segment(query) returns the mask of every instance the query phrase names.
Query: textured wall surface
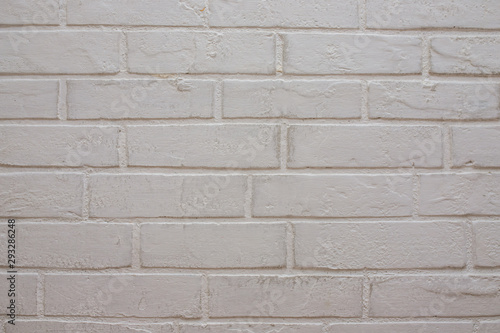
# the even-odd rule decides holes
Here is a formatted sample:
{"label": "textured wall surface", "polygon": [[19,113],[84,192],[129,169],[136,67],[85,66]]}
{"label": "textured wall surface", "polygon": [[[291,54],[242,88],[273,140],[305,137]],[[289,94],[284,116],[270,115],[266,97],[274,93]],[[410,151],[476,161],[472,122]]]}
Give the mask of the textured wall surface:
{"label": "textured wall surface", "polygon": [[[0,297],[4,323],[0,333],[67,332],[231,333],[500,333],[500,0],[0,0],[0,250]],[[17,220],[17,325],[7,324],[7,219]]]}

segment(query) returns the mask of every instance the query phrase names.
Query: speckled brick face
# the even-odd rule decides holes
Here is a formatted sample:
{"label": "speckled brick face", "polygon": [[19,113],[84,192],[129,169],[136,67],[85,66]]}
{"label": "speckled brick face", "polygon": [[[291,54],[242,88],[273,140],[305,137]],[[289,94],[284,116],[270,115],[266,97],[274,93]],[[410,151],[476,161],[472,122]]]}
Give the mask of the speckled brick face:
{"label": "speckled brick face", "polygon": [[[0,333],[62,332],[153,333],[500,333],[500,0],[249,0],[3,0],[0,16],[0,300],[3,315]],[[8,219],[16,219],[16,325],[8,324],[9,302]]]}

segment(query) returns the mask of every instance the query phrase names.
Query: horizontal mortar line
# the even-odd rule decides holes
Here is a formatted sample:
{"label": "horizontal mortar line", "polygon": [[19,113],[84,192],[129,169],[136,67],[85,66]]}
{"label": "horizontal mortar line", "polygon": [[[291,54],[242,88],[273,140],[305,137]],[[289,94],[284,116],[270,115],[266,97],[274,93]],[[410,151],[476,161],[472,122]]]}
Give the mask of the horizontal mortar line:
{"label": "horizontal mortar line", "polygon": [[[220,318],[208,318],[208,320],[198,319],[183,319],[181,318],[174,321],[182,325],[224,324],[274,324],[278,325],[297,324],[310,324],[325,325],[351,323],[355,324],[362,323],[375,323],[379,324],[396,323],[419,323],[423,324],[430,323],[469,323],[474,320],[479,319],[483,322],[491,322],[500,319],[500,316],[482,317],[432,317],[432,319],[419,317],[393,318],[376,317],[366,318],[330,318],[326,321],[321,318],[302,317],[296,318],[286,318],[286,322],[282,318],[256,317],[250,319],[246,317]],[[160,318],[125,317],[109,317],[104,321],[96,321],[96,317],[83,316],[79,317],[69,316],[42,316],[40,317],[17,314],[16,318],[27,321],[61,321],[71,323],[79,323],[84,322],[106,324],[140,325],[151,324],[157,325],[166,324],[173,324],[174,322],[167,319]],[[123,321],[126,319],[133,319],[135,321]]]}
{"label": "horizontal mortar line", "polygon": [[35,119],[0,119],[0,126],[4,126],[8,125],[15,126],[94,126],[98,127],[107,126],[117,127],[122,126],[168,126],[177,125],[181,126],[194,125],[205,125],[209,126],[218,125],[259,125],[280,126],[281,122],[286,120],[287,126],[294,125],[304,125],[359,126],[407,126],[411,127],[420,126],[444,126],[448,125],[455,126],[488,126],[500,124],[500,119],[470,120],[443,120],[429,119],[425,120],[397,119],[371,119],[365,120],[360,118],[354,119],[296,119],[274,118],[230,118],[214,119],[216,118],[204,119],[191,118],[181,119],[178,118],[174,119],[128,119],[124,120],[118,119],[87,119],[83,120]]}
{"label": "horizontal mortar line", "polygon": [[[214,72],[198,73],[165,73],[161,72],[151,73],[136,73],[130,72],[125,74],[121,72],[113,73],[84,73],[80,74],[76,73],[62,73],[56,72],[32,73],[0,72],[0,80],[4,77],[19,77],[19,78],[31,76],[35,77],[60,78],[69,79],[73,76],[77,78],[81,76],[90,78],[103,77],[111,77],[116,78],[127,77],[135,75],[142,76],[150,76],[162,79],[167,78],[172,78],[182,74],[185,78],[203,75],[208,78],[219,79],[237,77],[244,75],[248,77],[275,79],[286,77],[293,77],[305,79],[310,78],[340,78],[348,76],[354,79],[360,79],[368,77],[372,77],[380,74],[374,73],[327,73],[321,74],[313,73],[293,74],[289,75],[285,72],[279,76],[273,72],[268,74],[256,73],[219,73],[215,71]],[[414,73],[389,73],[382,75],[393,77],[398,79],[405,78],[422,78],[422,72]],[[455,76],[488,77],[500,77],[500,73],[498,74],[483,75],[477,74],[462,74],[464,75],[455,74]]]}
{"label": "horizontal mortar line", "polygon": [[[245,223],[284,223],[288,222],[297,223],[370,223],[415,222],[437,223],[442,222],[480,222],[482,221],[496,223],[500,223],[500,216],[453,216],[420,216],[414,217],[410,216],[406,217],[330,217],[318,218],[304,217],[282,218],[264,218],[254,217],[248,218],[244,217],[236,218],[187,217],[183,218],[163,218],[159,217],[153,218],[109,218],[91,217],[87,219],[83,218],[67,218],[63,217],[45,218],[21,217],[15,217],[17,225],[26,224],[49,223],[58,224],[69,223],[78,225],[82,225],[88,223],[108,223],[113,224],[156,223],[175,224],[180,223],[184,224],[189,223],[195,224],[214,223],[218,224]],[[11,216],[5,216],[0,218],[7,219],[12,218]]]}
{"label": "horizontal mortar line", "polygon": [[196,267],[190,268],[146,267],[142,266],[138,268],[127,267],[117,268],[83,268],[79,269],[71,268],[37,267],[18,267],[18,274],[25,274],[32,273],[44,275],[50,274],[63,275],[174,275],[195,275],[200,276],[204,273],[210,276],[258,276],[265,275],[285,277],[308,276],[345,277],[362,278],[365,274],[369,274],[369,278],[376,278],[414,276],[464,277],[473,276],[496,277],[500,272],[500,267],[466,270],[466,266],[459,268],[416,268],[398,269],[382,268],[378,269],[370,268],[344,269],[333,269],[319,268],[315,269],[307,268],[302,269],[297,267],[289,268],[285,266],[278,268],[255,267],[243,268],[214,268]]}
{"label": "horizontal mortar line", "polygon": [[469,125],[479,125],[500,122],[500,118],[486,119],[394,119],[371,118],[366,120],[359,117],[355,118],[299,118],[267,117],[223,118],[219,119],[213,118],[199,118],[193,117],[191,118],[140,118],[114,119],[110,118],[106,119],[102,118],[94,119],[43,119],[29,118],[9,119],[5,118],[0,120],[0,125],[72,125],[77,126],[81,125],[104,126],[135,126],[140,125],[145,126],[168,125],[204,125],[225,124],[258,125],[262,124],[276,126],[281,125],[282,121],[286,121],[288,125],[304,124],[331,125],[403,125],[407,126],[424,125],[458,125],[462,124]]}
{"label": "horizontal mortar line", "polygon": [[[180,174],[187,173],[199,175],[210,174],[215,171],[215,174],[232,175],[238,174],[251,175],[262,173],[263,174],[283,174],[285,170],[278,168],[260,168],[256,167],[250,168],[205,167],[175,167],[167,166],[163,167],[159,166],[137,166],[129,165],[121,169],[118,165],[106,167],[94,167],[86,165],[80,166],[48,166],[26,165],[14,165],[0,164],[0,173],[5,170],[11,171],[15,170],[32,171],[37,170],[61,172],[62,169],[72,172],[90,169],[94,174],[99,172],[106,173],[148,173],[152,171],[156,173],[168,172],[174,174]],[[401,167],[395,166],[393,167],[378,167],[364,168],[332,167],[290,168],[286,169],[290,175],[297,174],[337,174],[337,172],[344,174],[351,172],[355,174],[374,174],[378,173],[387,174],[409,172],[414,170],[418,172],[427,173],[434,171],[436,174],[440,171],[449,172],[441,167],[426,167],[413,168],[410,166]],[[470,171],[474,170],[486,172],[493,171],[500,171],[500,167],[495,167],[470,169],[470,167],[458,168],[452,169],[456,172]]]}
{"label": "horizontal mortar line", "polygon": [[[406,317],[402,316],[394,317],[375,317],[361,318],[361,316],[346,317],[331,315],[333,316],[313,316],[309,317],[291,316],[277,316],[273,317],[269,316],[242,316],[222,317],[212,316],[207,319],[215,321],[226,320],[230,321],[235,320],[247,321],[258,320],[280,321],[287,320],[304,320],[304,318],[308,318],[311,320],[336,320],[340,323],[342,319],[349,320],[354,323],[356,319],[360,322],[368,320],[366,319],[377,318],[379,321],[384,319],[389,320],[397,319],[409,321],[414,319],[415,317],[408,316]],[[83,315],[72,315],[72,318],[81,318],[108,319],[116,318],[117,319],[124,318],[137,320],[141,319],[145,320],[149,319],[151,320],[155,319],[162,320],[184,320],[186,323],[191,322],[206,322],[200,318],[193,318],[191,319],[178,316],[151,317],[143,316],[142,317],[136,316],[118,316],[104,315],[88,316],[81,314]],[[464,320],[491,319],[495,319],[500,317],[495,315],[489,316],[459,316],[455,317],[451,316],[447,317],[440,317],[441,319],[448,318],[452,319],[453,318]],[[422,320],[427,319],[428,322],[432,322],[437,317],[430,315],[426,316],[418,317]],[[52,317],[58,318],[64,316],[59,314],[44,314],[44,318],[48,319]]]}
{"label": "horizontal mortar line", "polygon": [[[163,74],[159,73],[135,73],[119,72],[117,73],[72,74],[24,73],[0,73],[0,79],[5,80],[9,79],[16,80],[42,79],[55,80],[59,78],[63,78],[69,80],[164,80],[179,79],[202,80],[210,80],[227,79],[238,79],[251,81],[256,80],[270,81],[277,80],[290,81],[294,80],[307,81],[315,80],[338,81],[347,80],[356,81],[360,80],[377,81],[393,80],[402,81],[415,81],[424,82],[421,73],[410,74],[384,73],[351,74],[347,73],[339,74],[290,74],[284,73],[278,77],[273,74],[253,74],[231,73],[167,73]],[[452,73],[442,74],[436,74],[430,73],[430,79],[425,82],[443,81],[458,80],[457,82],[472,82],[484,83],[485,78],[490,83],[500,83],[500,77],[497,75],[463,74]]]}
{"label": "horizontal mortar line", "polygon": [[4,166],[0,168],[0,175],[31,173],[69,173],[77,175],[82,175],[85,171],[89,171],[91,176],[96,175],[141,175],[150,176],[154,175],[169,176],[204,176],[208,177],[237,176],[329,176],[349,175],[358,176],[410,176],[416,171],[417,175],[434,174],[457,174],[480,173],[487,174],[491,173],[498,175],[500,171],[499,167],[483,168],[477,168],[465,167],[448,170],[440,168],[420,168],[404,167],[382,168],[329,168],[289,169],[283,170],[278,168],[272,169],[253,169],[197,168],[144,167],[105,167],[107,168],[82,166],[83,167],[48,167],[26,166],[18,166],[8,167]]}
{"label": "horizontal mortar line", "polygon": [[369,118],[365,120],[360,117],[346,118],[296,118],[274,117],[250,117],[230,118],[228,117],[219,119],[213,118],[202,118],[192,117],[190,118],[131,118],[121,119],[117,118],[75,119],[43,119],[29,118],[9,119],[5,118],[0,120],[0,125],[60,125],[87,126],[85,125],[98,126],[147,126],[170,125],[215,125],[220,124],[261,125],[280,126],[283,121],[287,121],[286,125],[297,125],[301,124],[314,125],[396,125],[407,126],[430,125],[487,125],[500,122],[500,118],[482,119],[410,119]]}
{"label": "horizontal mortar line", "polygon": [[343,34],[347,33],[351,34],[370,35],[419,35],[422,33],[429,33],[453,35],[473,34],[482,35],[496,35],[500,33],[500,28],[461,28],[443,27],[399,28],[367,27],[365,31],[360,27],[310,27],[256,26],[211,26],[205,27],[199,24],[189,25],[150,25],[114,24],[105,23],[97,24],[73,24],[69,23],[66,25],[36,25],[32,24],[16,25],[0,25],[0,31],[10,31],[19,33],[34,34],[39,31],[85,31],[112,32],[116,31],[133,32],[151,32],[155,31],[166,32],[236,32],[245,33],[252,32],[275,33]]}

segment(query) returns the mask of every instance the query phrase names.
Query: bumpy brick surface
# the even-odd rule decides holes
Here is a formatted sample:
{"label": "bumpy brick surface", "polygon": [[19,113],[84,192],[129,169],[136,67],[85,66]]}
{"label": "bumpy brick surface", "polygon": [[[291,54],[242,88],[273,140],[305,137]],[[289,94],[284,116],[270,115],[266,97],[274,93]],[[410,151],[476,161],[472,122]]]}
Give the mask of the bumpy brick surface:
{"label": "bumpy brick surface", "polygon": [[[3,316],[0,333],[63,332],[135,333],[499,333],[500,325],[500,0],[1,0],[0,11],[0,302]],[[14,253],[6,220],[16,218],[16,326],[7,323],[9,253]]]}

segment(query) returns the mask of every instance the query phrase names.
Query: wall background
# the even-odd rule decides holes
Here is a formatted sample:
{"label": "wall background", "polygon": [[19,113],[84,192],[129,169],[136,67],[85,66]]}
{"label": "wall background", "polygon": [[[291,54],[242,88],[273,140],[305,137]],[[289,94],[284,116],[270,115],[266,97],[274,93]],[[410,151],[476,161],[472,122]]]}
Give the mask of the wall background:
{"label": "wall background", "polygon": [[[256,1],[216,0],[196,1],[150,0],[145,2],[117,0],[3,0],[0,16],[0,217],[17,219],[18,293],[17,326],[5,325],[0,332],[278,332],[282,333],[311,332],[419,332],[487,333],[500,332],[500,2],[495,0],[360,0]],[[6,227],[1,227],[2,264],[6,266]],[[2,300],[9,289],[5,275],[0,284]]]}

